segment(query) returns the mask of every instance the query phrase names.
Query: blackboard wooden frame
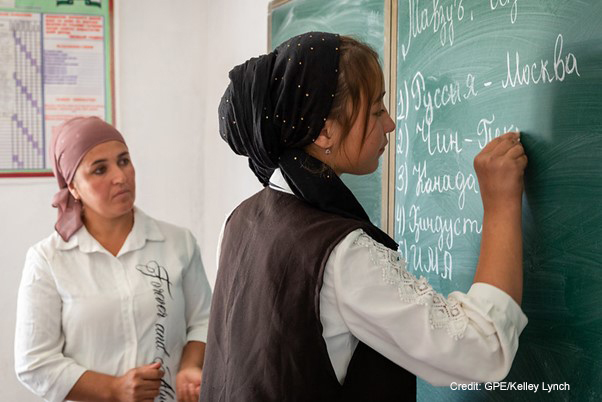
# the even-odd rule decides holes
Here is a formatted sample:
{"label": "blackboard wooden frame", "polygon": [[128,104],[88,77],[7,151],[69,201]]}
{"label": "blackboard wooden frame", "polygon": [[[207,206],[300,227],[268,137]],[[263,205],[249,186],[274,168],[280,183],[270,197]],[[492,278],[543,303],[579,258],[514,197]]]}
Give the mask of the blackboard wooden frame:
{"label": "blackboard wooden frame", "polygon": [[268,12],[267,16],[268,20],[267,27],[267,42],[266,51],[269,52],[272,50],[272,12],[277,8],[289,2],[291,0],[271,0],[268,5]]}
{"label": "blackboard wooden frame", "polygon": [[[397,18],[398,0],[385,0],[385,59],[383,69],[385,77],[386,96],[385,103],[392,118],[396,121],[395,113],[397,100],[396,94],[397,80],[397,31],[398,27]],[[389,145],[387,151],[383,156],[382,189],[382,205],[381,209],[382,229],[393,238],[394,236],[395,218],[394,214],[395,188],[395,157],[396,129],[389,136]]]}

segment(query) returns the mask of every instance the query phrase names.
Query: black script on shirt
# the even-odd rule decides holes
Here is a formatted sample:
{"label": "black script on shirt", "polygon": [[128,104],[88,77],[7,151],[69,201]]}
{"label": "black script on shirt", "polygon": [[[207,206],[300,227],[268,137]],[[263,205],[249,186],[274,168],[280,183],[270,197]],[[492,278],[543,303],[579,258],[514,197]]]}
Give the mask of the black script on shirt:
{"label": "black script on shirt", "polygon": [[161,380],[160,391],[157,397],[159,401],[167,401],[166,397],[171,399],[169,400],[175,400],[176,392],[170,384],[172,376],[170,368],[165,364],[163,358],[157,357],[152,361],[161,363],[161,367],[165,372],[164,376]]}
{"label": "black script on shirt", "polygon": [[[145,264],[139,264],[135,267],[140,273],[151,279],[150,284],[152,288],[156,304],[155,303],[158,318],[155,324],[155,348],[166,357],[170,357],[167,347],[167,330],[164,324],[168,314],[166,306],[166,289],[169,296],[173,301],[171,290],[171,283],[167,269],[159,264],[158,262],[153,260]],[[158,397],[160,401],[165,401],[169,398],[175,401],[175,392],[173,388],[170,384],[171,380],[171,373],[168,366],[164,362],[164,358],[157,355],[154,359],[155,362],[161,362],[162,367],[166,372],[166,378],[161,379],[160,392]]]}
{"label": "black script on shirt", "polygon": [[153,292],[155,297],[157,311],[157,315],[164,318],[167,316],[167,311],[165,305],[165,296],[164,292],[165,290],[163,285],[166,285],[169,296],[173,299],[171,292],[171,283],[169,279],[169,275],[165,267],[161,266],[155,261],[151,261],[145,265],[141,264],[136,266],[136,269],[144,275],[153,279],[149,282],[153,288]]}
{"label": "black script on shirt", "polygon": [[157,262],[153,260],[147,263],[146,265],[142,264],[137,265],[136,269],[144,275],[154,279],[151,283],[155,289],[162,289],[162,285],[166,284],[169,295],[172,300],[171,289],[172,284],[169,279],[169,275],[165,267],[162,266]]}

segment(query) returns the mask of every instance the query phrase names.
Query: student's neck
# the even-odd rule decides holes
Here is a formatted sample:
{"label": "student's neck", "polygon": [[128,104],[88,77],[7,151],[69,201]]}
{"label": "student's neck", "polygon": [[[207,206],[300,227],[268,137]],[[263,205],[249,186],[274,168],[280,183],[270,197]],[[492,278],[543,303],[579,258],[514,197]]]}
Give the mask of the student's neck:
{"label": "student's neck", "polygon": [[338,169],[334,168],[332,162],[327,161],[325,157],[324,156],[324,151],[318,147],[314,144],[310,144],[303,149],[306,153],[314,158],[319,160],[328,166],[334,171],[336,175],[340,177],[343,172]]}
{"label": "student's neck", "polygon": [[84,223],[89,233],[108,251],[115,257],[123,245],[133,226],[134,220],[134,210],[119,217],[108,219],[89,212],[84,212]]}

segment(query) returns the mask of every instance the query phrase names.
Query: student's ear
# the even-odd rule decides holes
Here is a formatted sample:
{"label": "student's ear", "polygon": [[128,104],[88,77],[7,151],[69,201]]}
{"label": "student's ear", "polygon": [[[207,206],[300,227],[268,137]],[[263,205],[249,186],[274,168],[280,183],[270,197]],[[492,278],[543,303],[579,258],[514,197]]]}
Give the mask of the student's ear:
{"label": "student's ear", "polygon": [[335,132],[336,122],[330,119],[327,119],[320,133],[314,142],[315,145],[323,150],[330,149],[335,145]]}

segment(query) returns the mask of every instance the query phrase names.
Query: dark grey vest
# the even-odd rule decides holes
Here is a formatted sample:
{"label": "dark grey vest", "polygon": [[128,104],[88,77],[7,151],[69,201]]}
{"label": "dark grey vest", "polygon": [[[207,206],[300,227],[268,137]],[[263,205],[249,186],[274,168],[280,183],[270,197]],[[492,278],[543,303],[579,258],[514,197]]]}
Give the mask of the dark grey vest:
{"label": "dark grey vest", "polygon": [[319,306],[319,297],[325,265],[332,250],[351,231],[361,228],[369,234],[375,229],[371,225],[315,209],[294,196],[266,188],[241,204],[230,216],[225,229],[212,305],[200,401],[252,401],[415,401],[415,376],[401,368],[360,342],[351,360],[344,385],[340,385],[331,364],[322,334]]}

